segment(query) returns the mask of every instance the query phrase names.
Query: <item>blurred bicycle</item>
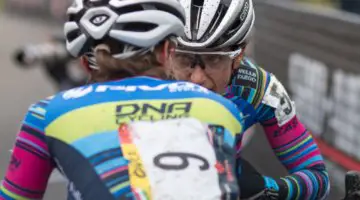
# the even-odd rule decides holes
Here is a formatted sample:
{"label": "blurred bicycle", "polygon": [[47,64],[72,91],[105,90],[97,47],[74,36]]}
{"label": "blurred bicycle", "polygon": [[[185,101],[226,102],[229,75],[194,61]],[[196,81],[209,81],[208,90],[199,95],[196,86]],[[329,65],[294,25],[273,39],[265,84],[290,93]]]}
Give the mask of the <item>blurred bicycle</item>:
{"label": "blurred bicycle", "polygon": [[49,77],[55,86],[57,90],[61,91],[73,88],[85,84],[87,79],[87,75],[85,71],[81,66],[79,61],[71,56],[67,51],[65,45],[65,40],[62,36],[60,37],[56,36],[52,36],[49,40],[39,44],[29,44],[19,48],[14,51],[13,58],[14,62],[20,67],[24,69],[29,69],[40,65],[44,71],[47,77]]}

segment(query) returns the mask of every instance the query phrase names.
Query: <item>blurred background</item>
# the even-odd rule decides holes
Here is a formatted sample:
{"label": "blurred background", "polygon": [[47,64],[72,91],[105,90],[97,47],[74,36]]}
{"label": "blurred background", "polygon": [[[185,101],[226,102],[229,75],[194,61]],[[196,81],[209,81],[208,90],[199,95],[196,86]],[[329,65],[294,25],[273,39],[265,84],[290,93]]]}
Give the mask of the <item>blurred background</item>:
{"label": "blurred background", "polygon": [[[332,183],[332,191],[329,199],[337,200],[344,196],[344,175],[347,170],[360,170],[360,13],[360,0],[254,0],[257,18],[252,42],[247,52],[260,66],[273,73],[282,81],[294,100],[301,120],[315,136],[327,163]],[[0,117],[0,176],[4,175],[18,127],[29,105],[34,102],[58,91],[82,84],[85,80],[85,74],[79,66],[79,61],[71,59],[64,50],[62,34],[62,24],[66,7],[72,2],[68,0],[0,0],[0,56],[2,71],[0,75],[1,108]],[[248,159],[262,172],[269,176],[284,176],[286,172],[276,159],[267,143],[261,129],[255,126],[244,150],[244,156]],[[45,200],[58,200],[65,199],[65,188],[64,179],[55,172],[50,180]]]}

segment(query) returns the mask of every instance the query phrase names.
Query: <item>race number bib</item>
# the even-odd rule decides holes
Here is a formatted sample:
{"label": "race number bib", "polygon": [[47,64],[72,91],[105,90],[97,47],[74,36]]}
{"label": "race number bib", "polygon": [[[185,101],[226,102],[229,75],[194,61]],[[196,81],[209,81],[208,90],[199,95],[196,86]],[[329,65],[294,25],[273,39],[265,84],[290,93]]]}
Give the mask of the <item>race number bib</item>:
{"label": "race number bib", "polygon": [[[120,138],[124,156],[137,157],[137,161],[130,161],[129,167],[130,181],[134,191],[140,193],[144,191],[145,195],[155,200],[206,200],[237,199],[238,195],[238,190],[235,177],[234,156],[232,148],[223,143],[223,136],[218,136],[206,125],[195,119],[189,118],[154,122],[134,122],[129,125],[122,125],[120,128]],[[136,169],[136,165],[138,170],[144,173],[135,173]]]}
{"label": "race number bib", "polygon": [[275,108],[275,116],[278,122],[279,126],[281,126],[285,124],[291,120],[296,114],[294,102],[292,101],[291,100],[284,87],[280,82],[275,76],[271,74],[269,86],[268,86],[263,99],[262,103],[263,103],[274,108]]}

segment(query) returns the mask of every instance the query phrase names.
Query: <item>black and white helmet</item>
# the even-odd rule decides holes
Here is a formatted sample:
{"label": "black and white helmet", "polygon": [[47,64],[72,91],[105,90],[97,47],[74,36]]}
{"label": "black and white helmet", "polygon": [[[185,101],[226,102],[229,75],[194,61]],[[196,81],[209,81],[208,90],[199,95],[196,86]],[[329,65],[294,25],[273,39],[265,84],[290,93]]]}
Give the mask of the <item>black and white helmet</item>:
{"label": "black and white helmet", "polygon": [[185,36],[178,39],[181,46],[192,48],[215,48],[213,49],[234,46],[244,43],[247,39],[252,29],[255,19],[255,15],[252,0],[180,0],[181,3],[185,10],[186,16]]}
{"label": "black and white helmet", "polygon": [[176,0],[74,0],[73,4],[68,8],[67,13],[68,19],[64,26],[64,31],[66,38],[66,46],[71,55],[76,57],[92,53],[94,47],[98,44],[104,42],[110,44],[111,52],[115,58],[124,58],[129,57],[137,53],[147,51],[169,36],[182,36],[184,31],[185,15],[180,3]]}

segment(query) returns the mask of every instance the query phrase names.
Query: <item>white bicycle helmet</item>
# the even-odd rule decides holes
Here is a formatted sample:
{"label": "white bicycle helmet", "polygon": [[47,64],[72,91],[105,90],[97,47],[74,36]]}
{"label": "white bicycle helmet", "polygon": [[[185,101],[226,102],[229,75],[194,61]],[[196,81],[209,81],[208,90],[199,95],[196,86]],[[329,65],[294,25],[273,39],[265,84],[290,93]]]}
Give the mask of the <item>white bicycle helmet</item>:
{"label": "white bicycle helmet", "polygon": [[76,57],[88,54],[92,54],[93,49],[96,45],[104,42],[110,46],[111,52],[115,58],[124,58],[132,56],[137,53],[147,51],[165,39],[170,36],[182,36],[185,20],[185,15],[180,3],[176,0],[74,0],[73,5],[68,8],[67,13],[68,19],[64,26],[64,31],[66,38],[66,46],[71,55]]}
{"label": "white bicycle helmet", "polygon": [[246,41],[252,29],[255,19],[255,15],[252,0],[180,0],[181,3],[185,10],[186,16],[185,36],[178,38],[179,44],[183,47],[204,49],[205,48],[219,48],[230,47],[240,45]]}

